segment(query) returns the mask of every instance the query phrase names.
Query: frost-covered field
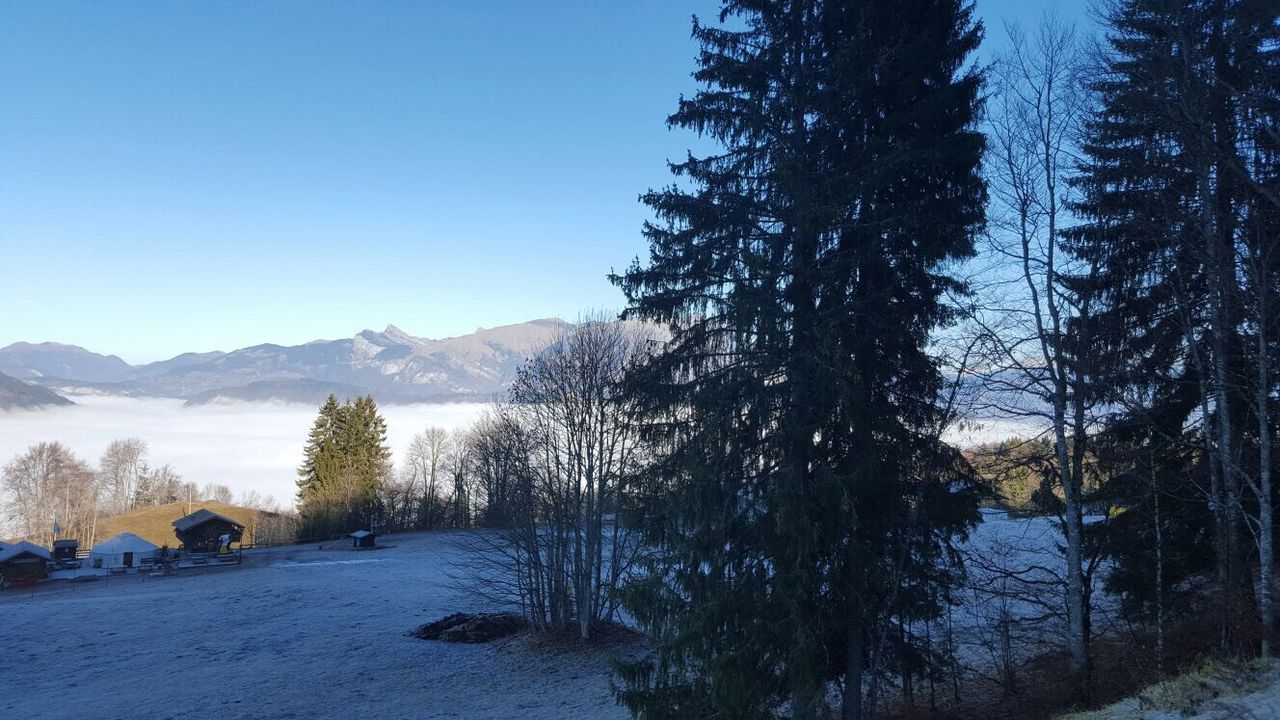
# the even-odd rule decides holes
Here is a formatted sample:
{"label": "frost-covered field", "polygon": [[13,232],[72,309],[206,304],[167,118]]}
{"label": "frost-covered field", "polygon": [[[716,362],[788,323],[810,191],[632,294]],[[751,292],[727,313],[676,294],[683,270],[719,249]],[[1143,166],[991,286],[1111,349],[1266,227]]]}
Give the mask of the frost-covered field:
{"label": "frost-covered field", "polygon": [[449,585],[447,574],[461,552],[447,532],[386,536],[394,548],[369,552],[318,551],[314,545],[250,556],[245,566],[160,578],[120,577],[88,584],[49,583],[36,590],[0,591],[0,718],[65,720],[73,718],[165,719],[314,718],[393,720],[403,718],[517,718],[523,720],[626,717],[611,699],[606,652],[538,652],[517,639],[485,645],[462,645],[416,640],[404,634],[419,624],[458,610],[486,610]]}
{"label": "frost-covered field", "polygon": [[[989,673],[1007,661],[1017,663],[1054,646],[1062,647],[1066,644],[1065,601],[1062,580],[1065,576],[1061,546],[1065,543],[1056,517],[1010,518],[1005,512],[985,510],[983,522],[961,548],[968,573],[963,587],[957,592],[951,616],[937,623],[940,630],[948,626],[954,633],[954,650],[961,663],[980,673]],[[1105,634],[1115,627],[1116,599],[1105,594],[1102,587],[1107,567],[1101,564],[1095,571],[1090,611],[1095,634]],[[1102,516],[1086,517],[1086,523],[1102,521]]]}
{"label": "frost-covered field", "polygon": [[[393,548],[370,552],[322,551],[313,546],[250,552],[244,567],[182,572],[169,578],[117,577],[86,584],[48,583],[35,590],[0,591],[0,718],[193,718],[517,718],[521,720],[627,717],[610,696],[607,651],[549,652],[529,648],[521,638],[487,645],[457,645],[411,639],[405,631],[452,612],[490,610],[449,581],[469,552],[456,533],[419,533],[383,537]],[[1028,600],[1016,582],[996,571],[1033,569],[1030,578],[1059,571],[1057,524],[1046,518],[1015,519],[991,512],[966,546],[972,566],[968,586],[956,596],[960,604],[931,630],[940,643],[947,635],[962,665],[979,674],[991,674],[1008,652],[1016,662],[1059,640],[1060,620],[1043,616],[1061,606],[1052,589],[1042,605]],[[1111,602],[1102,598],[1094,625],[1104,632]],[[1009,627],[1007,647],[1001,627]]]}

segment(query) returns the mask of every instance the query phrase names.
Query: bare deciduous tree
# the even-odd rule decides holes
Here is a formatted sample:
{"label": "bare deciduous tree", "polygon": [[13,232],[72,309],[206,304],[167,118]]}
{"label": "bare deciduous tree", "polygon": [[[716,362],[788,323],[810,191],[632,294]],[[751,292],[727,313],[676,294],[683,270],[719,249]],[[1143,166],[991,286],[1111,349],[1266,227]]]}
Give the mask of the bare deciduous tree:
{"label": "bare deciduous tree", "polygon": [[416,515],[412,522],[420,529],[431,529],[442,526],[447,520],[443,494],[446,489],[448,470],[453,454],[457,451],[452,435],[440,427],[429,427],[413,438],[407,451],[402,473],[406,491],[413,505],[408,509]]}
{"label": "bare deciduous tree", "polygon": [[1089,274],[1062,247],[1063,220],[1073,195],[1068,178],[1076,166],[1075,153],[1085,112],[1078,48],[1073,29],[1048,16],[1031,38],[1012,26],[1008,29],[1011,49],[998,65],[996,91],[989,120],[991,150],[986,164],[991,196],[989,246],[993,277],[972,316],[982,332],[990,365],[985,380],[995,412],[1007,417],[1034,418],[1048,428],[1053,443],[1056,475],[1064,503],[1062,528],[1065,539],[1065,609],[1071,668],[1086,691],[1088,680],[1089,607],[1083,552],[1083,509],[1091,396],[1086,361],[1090,304],[1086,286],[1070,282],[1071,277]]}
{"label": "bare deciduous tree", "polygon": [[103,454],[99,462],[99,471],[105,495],[105,511],[109,514],[118,514],[126,512],[134,507],[135,493],[141,478],[145,472],[148,449],[145,441],[135,438],[112,441]]}
{"label": "bare deciduous tree", "polygon": [[61,443],[45,443],[35,444],[11,461],[3,470],[3,488],[8,500],[9,515],[23,536],[48,547],[56,537],[74,537],[87,543],[92,542],[98,511],[98,487],[93,470]]}
{"label": "bare deciduous tree", "polygon": [[453,452],[448,455],[446,467],[447,479],[452,488],[450,503],[450,522],[452,527],[461,528],[470,527],[472,519],[471,485],[469,477],[469,465],[471,461],[471,449],[468,430],[456,429],[450,435],[450,442]]}
{"label": "bare deciduous tree", "polygon": [[590,639],[594,623],[614,620],[618,605],[617,590],[641,548],[614,520],[626,488],[641,461],[641,444],[619,384],[629,363],[635,359],[641,344],[632,327],[595,318],[575,326],[526,363],[513,385],[510,404],[500,405],[475,429],[470,446],[473,483],[483,503],[480,513],[483,523],[503,528],[498,534],[481,535],[491,567],[482,573],[487,589],[517,601],[534,626],[542,630],[573,625],[582,639]]}
{"label": "bare deciduous tree", "polygon": [[616,522],[609,521],[617,511],[625,484],[636,469],[641,450],[628,405],[619,388],[624,372],[638,353],[638,338],[626,326],[596,318],[578,325],[525,365],[513,387],[514,412],[529,434],[532,448],[531,472],[537,504],[524,504],[524,522],[535,527],[524,535],[527,555],[559,560],[548,564],[548,578],[566,575],[571,607],[561,608],[564,620],[575,619],[582,639],[589,639],[593,621],[611,620],[616,609],[615,591],[634,551]]}
{"label": "bare deciduous tree", "polygon": [[229,487],[225,485],[214,483],[207,483],[203,488],[200,495],[206,500],[229,504],[233,503],[233,494]]}
{"label": "bare deciduous tree", "polygon": [[154,468],[143,465],[137,479],[132,507],[152,506],[181,501],[185,496],[185,491],[181,476],[171,465],[167,464]]}
{"label": "bare deciduous tree", "polygon": [[240,506],[264,511],[278,513],[282,511],[279,501],[271,495],[263,495],[255,490],[249,490],[242,493],[239,497],[236,503]]}

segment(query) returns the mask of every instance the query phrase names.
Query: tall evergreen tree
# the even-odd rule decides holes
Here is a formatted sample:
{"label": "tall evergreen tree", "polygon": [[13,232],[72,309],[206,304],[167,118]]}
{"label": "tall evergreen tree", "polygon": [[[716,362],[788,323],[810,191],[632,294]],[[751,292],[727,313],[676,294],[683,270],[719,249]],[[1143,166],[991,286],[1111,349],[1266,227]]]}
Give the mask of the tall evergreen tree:
{"label": "tall evergreen tree", "polygon": [[321,408],[308,439],[299,473],[299,506],[304,525],[303,534],[331,534],[368,526],[377,520],[379,491],[391,471],[391,451],[387,445],[386,426],[371,395],[340,403],[331,394]]}
{"label": "tall evergreen tree", "polygon": [[983,221],[984,188],[976,172],[984,141],[973,129],[981,79],[964,65],[980,36],[967,5],[953,0],[825,3],[728,0],[719,26],[693,25],[702,49],[695,77],[705,88],[682,102],[669,123],[701,132],[724,146],[719,154],[672,164],[673,173],[686,182],[644,196],[658,220],[645,226],[651,258],[614,278],[631,300],[628,315],[669,324],[673,336],[662,354],[630,378],[648,416],[648,429],[665,451],[649,483],[652,496],[638,521],[648,540],[660,548],[647,579],[628,588],[629,609],[656,641],[657,658],[621,667],[621,700],[639,717],[774,717],[787,706],[794,718],[816,718],[830,682],[844,681],[844,718],[861,717],[863,672],[879,665],[892,622],[936,612],[936,592],[914,592],[955,578],[945,567],[950,539],[976,521],[976,489],[966,464],[939,442],[938,367],[924,349],[931,330],[949,318],[939,296],[960,286],[944,272],[947,264],[972,252],[972,237]]}
{"label": "tall evergreen tree", "polygon": [[382,482],[391,473],[391,452],[387,444],[387,431],[386,426],[371,395],[359,397],[345,407],[339,418],[339,446],[344,454],[344,470],[354,477],[361,496],[368,503],[374,502]]}
{"label": "tall evergreen tree", "polygon": [[330,479],[334,469],[334,459],[337,448],[337,437],[341,408],[335,396],[331,393],[320,409],[309,436],[304,451],[304,460],[298,471],[298,499],[303,501],[310,492],[323,486]]}
{"label": "tall evergreen tree", "polygon": [[[1080,184],[1083,200],[1074,209],[1086,221],[1069,233],[1077,251],[1097,272],[1078,281],[1093,286],[1106,351],[1099,374],[1106,401],[1123,410],[1125,424],[1145,422],[1148,433],[1124,432],[1151,447],[1190,440],[1197,452],[1181,454],[1185,461],[1171,487],[1194,487],[1197,474],[1206,473],[1208,489],[1200,498],[1213,527],[1215,575],[1224,601],[1222,647],[1241,650],[1249,601],[1250,550],[1245,543],[1245,523],[1255,526],[1264,589],[1272,568],[1269,403],[1274,331],[1265,318],[1275,296],[1273,246],[1274,233],[1250,231],[1273,221],[1275,206],[1267,198],[1275,187],[1275,143],[1277,4],[1263,0],[1123,0],[1112,8],[1108,38],[1110,49],[1096,85],[1099,107],[1089,129]],[[1259,592],[1264,622],[1271,625],[1270,593]],[[1150,493],[1135,483],[1136,503]],[[1168,430],[1192,426],[1189,436]]]}

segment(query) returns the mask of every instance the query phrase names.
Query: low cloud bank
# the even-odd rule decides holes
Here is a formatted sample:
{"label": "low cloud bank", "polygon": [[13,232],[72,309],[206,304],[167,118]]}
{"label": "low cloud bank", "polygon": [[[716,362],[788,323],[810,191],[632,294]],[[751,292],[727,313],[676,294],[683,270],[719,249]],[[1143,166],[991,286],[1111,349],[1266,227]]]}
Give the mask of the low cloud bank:
{"label": "low cloud bank", "polygon": [[[317,407],[297,404],[241,402],[184,408],[182,400],[85,395],[73,397],[76,406],[20,411],[0,411],[0,466],[39,441],[59,441],[94,466],[111,440],[134,437],[147,441],[151,465],[171,464],[187,482],[227,484],[237,496],[249,490],[274,497],[285,506],[294,504],[296,472]],[[390,405],[382,408],[395,461],[399,464],[413,436],[432,425],[450,429],[471,425],[487,407],[481,403]],[[949,431],[946,440],[964,446],[1003,439],[1015,434],[1035,435],[1026,421],[990,420]]]}
{"label": "low cloud bank", "polygon": [[[170,464],[186,480],[202,485],[212,482],[227,485],[238,495],[249,490],[273,496],[285,506],[294,503],[296,473],[306,439],[318,408],[304,405],[275,403],[234,403],[184,408],[182,400],[104,396],[74,396],[75,406],[22,411],[0,411],[0,466],[33,444],[44,441],[59,441],[94,466],[111,440],[136,437],[148,443],[150,465]],[[432,425],[450,429],[471,425],[487,406],[479,403],[388,406],[380,409],[387,423],[389,443],[399,463],[413,436]]]}

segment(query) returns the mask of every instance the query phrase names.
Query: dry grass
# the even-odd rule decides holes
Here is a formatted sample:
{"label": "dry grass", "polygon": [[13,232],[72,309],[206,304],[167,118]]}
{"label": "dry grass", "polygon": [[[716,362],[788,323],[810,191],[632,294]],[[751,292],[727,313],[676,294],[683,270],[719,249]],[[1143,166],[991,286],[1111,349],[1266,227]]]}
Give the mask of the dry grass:
{"label": "dry grass", "polygon": [[1234,661],[1230,660],[1208,659],[1191,671],[1147,687],[1135,696],[1101,709],[1060,716],[1059,720],[1116,720],[1133,717],[1146,713],[1168,713],[1180,716],[1189,716],[1198,713],[1205,704],[1218,699],[1244,694],[1261,688],[1274,681],[1280,668],[1273,662],[1255,659]]}
{"label": "dry grass", "polygon": [[123,531],[133,533],[159,546],[175,548],[179,545],[172,523],[176,520],[190,513],[203,508],[232,519],[246,527],[244,543],[254,542],[253,531],[258,526],[260,510],[212,501],[190,503],[180,502],[151,507],[140,508],[125,514],[99,520],[96,543]]}
{"label": "dry grass", "polygon": [[[1145,711],[1139,708],[1138,694],[1164,680],[1155,661],[1154,637],[1149,632],[1133,629],[1095,638],[1091,646],[1092,675],[1091,704],[1084,705],[1067,669],[1068,657],[1062,649],[1049,649],[1020,663],[1015,686],[1002,685],[997,678],[979,673],[967,673],[962,681],[960,697],[952,702],[949,692],[939,695],[940,708],[931,716],[923,708],[905,709],[886,702],[887,717],[906,718],[933,717],[963,720],[1047,720],[1074,711],[1091,720],[1117,720],[1138,717]],[[1216,625],[1210,616],[1194,616],[1169,625],[1166,635],[1165,666],[1174,674],[1199,668],[1206,663],[1207,648],[1213,648],[1216,638]],[[1090,716],[1085,709],[1105,707],[1113,714]]]}

